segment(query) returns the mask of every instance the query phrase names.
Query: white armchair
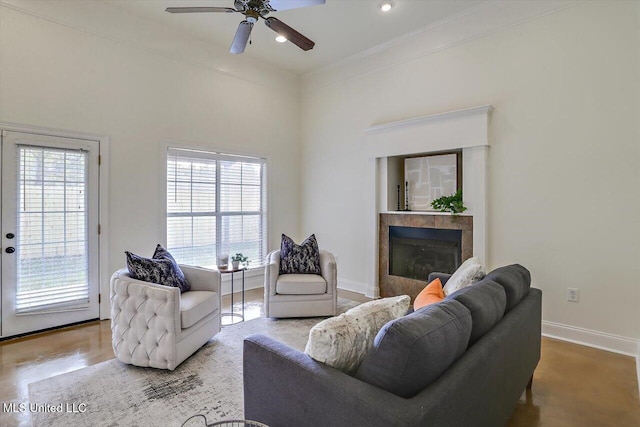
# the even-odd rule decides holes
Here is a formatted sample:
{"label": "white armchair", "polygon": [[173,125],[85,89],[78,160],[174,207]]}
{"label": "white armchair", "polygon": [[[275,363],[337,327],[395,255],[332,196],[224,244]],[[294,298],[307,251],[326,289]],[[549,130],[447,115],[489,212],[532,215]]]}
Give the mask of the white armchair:
{"label": "white armchair", "polygon": [[279,274],[280,264],[280,249],[270,253],[267,257],[265,269],[264,304],[265,317],[297,317],[334,316],[336,312],[337,302],[337,268],[334,256],[328,251],[320,250],[320,259],[321,275],[307,274]]}
{"label": "white armchair", "polygon": [[117,271],[112,275],[110,291],[112,344],[115,355],[121,362],[138,366],[173,370],[217,333],[221,327],[221,287],[220,273],[216,270],[211,270],[180,265],[180,267],[191,286],[191,290],[180,294],[179,289],[141,281],[131,278],[126,268]]}

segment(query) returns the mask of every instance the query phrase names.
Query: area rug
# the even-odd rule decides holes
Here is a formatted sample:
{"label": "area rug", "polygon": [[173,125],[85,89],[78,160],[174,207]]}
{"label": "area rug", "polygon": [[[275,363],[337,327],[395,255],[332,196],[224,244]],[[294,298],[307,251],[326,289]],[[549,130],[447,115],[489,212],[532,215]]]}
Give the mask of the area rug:
{"label": "area rug", "polygon": [[[226,327],[203,347],[173,371],[142,368],[126,365],[114,359],[76,371],[29,384],[30,404],[49,405],[31,414],[33,426],[164,426],[179,426],[192,415],[204,414],[209,422],[243,418],[243,398],[242,357],[243,339],[249,335],[259,333],[272,337],[302,351],[305,347],[309,330],[323,318],[291,319],[267,319],[263,317]],[[340,298],[338,304],[339,314],[358,304],[352,301]],[[192,420],[186,426],[204,425],[202,421]]]}

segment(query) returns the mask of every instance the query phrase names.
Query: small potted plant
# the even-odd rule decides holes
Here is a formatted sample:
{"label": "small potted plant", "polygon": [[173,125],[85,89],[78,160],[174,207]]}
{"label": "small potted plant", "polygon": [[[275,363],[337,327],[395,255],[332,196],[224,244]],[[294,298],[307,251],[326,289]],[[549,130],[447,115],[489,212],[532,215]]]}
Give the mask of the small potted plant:
{"label": "small potted plant", "polygon": [[243,255],[242,253],[237,253],[231,258],[232,262],[232,265],[233,269],[238,269],[241,262],[245,267],[248,261],[248,257]]}
{"label": "small potted plant", "polygon": [[443,196],[439,198],[432,201],[431,204],[433,208],[442,212],[450,212],[454,220],[460,212],[461,213],[467,210],[463,203],[462,194],[462,190],[457,190],[456,193],[449,196]]}

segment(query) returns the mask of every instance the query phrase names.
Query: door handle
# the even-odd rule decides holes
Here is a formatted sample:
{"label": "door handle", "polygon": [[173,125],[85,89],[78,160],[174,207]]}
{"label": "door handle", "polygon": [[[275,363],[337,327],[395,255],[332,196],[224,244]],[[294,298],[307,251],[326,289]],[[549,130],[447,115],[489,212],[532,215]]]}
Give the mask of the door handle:
{"label": "door handle", "polygon": [[5,252],[10,254],[15,252],[15,248],[13,247],[7,247],[5,250]]}

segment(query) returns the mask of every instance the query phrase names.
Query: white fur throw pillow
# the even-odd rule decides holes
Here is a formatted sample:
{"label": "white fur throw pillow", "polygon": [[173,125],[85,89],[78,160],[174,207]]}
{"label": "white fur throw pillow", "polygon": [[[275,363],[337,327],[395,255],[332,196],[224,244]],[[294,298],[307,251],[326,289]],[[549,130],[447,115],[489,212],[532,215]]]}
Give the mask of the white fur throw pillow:
{"label": "white fur throw pillow", "polygon": [[338,316],[327,319],[314,326],[310,331],[305,353],[314,359],[349,374],[354,374],[367,353],[370,349],[378,332],[385,324],[406,314],[410,303],[410,297],[406,295],[380,299],[361,304]]}
{"label": "white fur throw pillow", "polygon": [[476,257],[472,257],[463,262],[447,281],[443,289],[445,296],[447,296],[481,279],[485,276],[482,265],[479,263],[479,259]]}

